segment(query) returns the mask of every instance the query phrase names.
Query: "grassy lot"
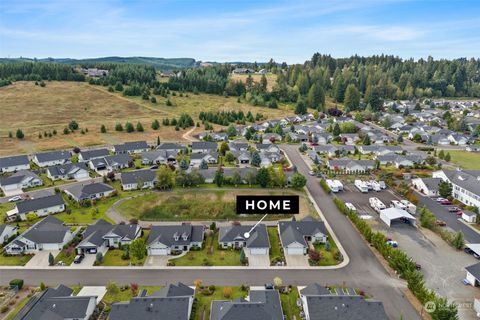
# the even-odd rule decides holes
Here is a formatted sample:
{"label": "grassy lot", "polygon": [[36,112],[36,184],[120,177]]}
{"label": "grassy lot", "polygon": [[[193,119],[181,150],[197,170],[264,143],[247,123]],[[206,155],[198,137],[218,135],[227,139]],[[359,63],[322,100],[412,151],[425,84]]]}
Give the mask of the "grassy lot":
{"label": "grassy lot", "polygon": [[[111,93],[104,87],[75,82],[47,82],[46,87],[35,86],[33,82],[24,82],[20,81],[0,89],[0,119],[0,155],[28,153],[44,150],[117,143],[138,140],[155,141],[158,135],[162,141],[173,141],[184,140],[183,135],[187,130],[176,131],[173,126],[163,126],[158,130],[150,129],[151,123],[155,118],[161,122],[164,118],[178,117],[182,113],[189,113],[197,122],[199,111],[236,110],[250,111],[254,113],[260,112],[270,119],[293,115],[293,106],[280,105],[278,109],[271,109],[237,102],[237,98],[203,94],[183,96],[169,96],[173,106],[166,106],[166,98],[156,96],[158,103],[154,104],[139,97],[123,97],[121,93]],[[115,124],[119,122],[123,124],[128,121],[133,123],[142,122],[145,131],[131,133],[114,131]],[[79,130],[73,134],[63,135],[63,128],[73,119],[79,123],[81,129],[90,129],[84,135]],[[8,138],[8,132],[21,128],[26,136],[20,141],[14,138]],[[59,133],[49,138],[39,138],[38,133],[53,132],[54,129]],[[107,128],[107,133],[100,133],[100,128],[103,123]],[[195,133],[201,132],[204,128],[196,128]],[[16,110],[23,110],[19,114]]]}
{"label": "grassy lot", "polygon": [[0,266],[23,266],[34,256],[32,255],[18,255],[6,256],[2,254],[0,254]]}
{"label": "grassy lot", "polygon": [[325,248],[325,244],[314,244],[316,250],[320,252],[321,258],[319,264],[319,266],[328,266],[335,265],[339,263],[340,262],[335,259],[335,252],[338,252],[338,249],[336,243],[332,240],[330,236],[328,236],[328,241],[330,245],[330,249],[328,252]]}
{"label": "grassy lot", "polygon": [[295,315],[296,319],[301,319],[300,314],[301,308],[297,306],[296,302],[299,298],[299,294],[297,288],[298,287],[292,287],[289,292],[288,294],[280,293],[280,297],[283,311],[286,316],[288,320],[292,320]]}
{"label": "grassy lot", "polygon": [[[130,288],[128,288],[122,291],[120,287],[122,286],[118,284],[117,284],[120,289],[118,293],[114,294],[111,293],[107,291],[107,292],[102,300],[102,302],[106,303],[109,306],[113,303],[117,302],[128,301],[133,297],[132,292]],[[146,289],[149,295],[161,289],[163,287],[159,286],[139,286],[139,291]]]}
{"label": "grassy lot", "polygon": [[[276,84],[277,76],[276,74],[269,73],[264,76],[267,78],[267,91],[271,91],[274,85]],[[249,75],[245,74],[231,74],[230,78],[236,81],[241,81],[245,83]],[[262,77],[262,75],[258,74],[251,74],[252,80],[253,78],[254,83],[260,83],[260,81]]]}
{"label": "grassy lot", "polygon": [[54,262],[55,265],[61,261],[65,263],[68,267],[69,266],[73,263],[76,253],[77,252],[73,251],[68,255],[65,250],[63,250],[55,257]]}
{"label": "grassy lot", "polygon": [[26,296],[28,297],[26,297],[16,304],[15,308],[12,310],[4,320],[13,320],[15,317],[20,311],[27,303],[31,298],[31,297]]}
{"label": "grassy lot", "polygon": [[106,211],[117,201],[120,200],[124,193],[122,193],[114,197],[110,197],[96,201],[96,204],[89,207],[82,207],[76,202],[72,200],[68,199],[68,197],[64,195],[64,199],[67,207],[70,211],[59,213],[54,216],[68,224],[89,224],[99,219],[103,219],[113,223],[106,215]]}
{"label": "grassy lot", "polygon": [[[450,162],[455,164],[458,165],[464,169],[473,170],[480,170],[480,153],[469,152],[465,151],[457,150],[444,150],[445,154],[450,153],[451,158]],[[440,150],[437,150],[437,156],[439,151]]]}
{"label": "grassy lot", "polygon": [[[229,287],[233,290],[229,298],[225,297],[223,293],[223,287],[217,285],[213,294],[209,295],[205,295],[197,290],[195,297],[197,302],[196,313],[190,318],[194,320],[208,319],[210,318],[211,302],[214,300],[232,300],[244,297],[246,297],[248,293],[247,291],[243,291],[238,287]],[[205,308],[205,318],[202,318],[203,311]]]}
{"label": "grassy lot", "polygon": [[[153,193],[127,200],[117,207],[117,211],[127,219],[136,218],[141,220],[154,221],[160,220],[164,221],[207,220],[254,220],[261,217],[249,215],[241,216],[235,214],[235,199],[236,195],[263,194],[267,195],[294,194],[300,195],[300,216],[310,214],[314,214],[315,210],[308,199],[303,193],[285,189],[284,190],[254,189],[237,189],[233,190],[221,189],[210,189],[206,190],[198,189],[177,189],[171,192]],[[285,219],[289,216],[282,215],[270,215],[266,218],[272,220]]]}
{"label": "grassy lot", "polygon": [[227,250],[218,249],[218,233],[216,232],[213,237],[209,235],[207,235],[201,250],[195,251],[190,251],[185,255],[176,259],[169,260],[177,266],[201,266],[205,265],[220,266],[240,266],[240,250],[227,249]]}
{"label": "grassy lot", "polygon": [[122,259],[122,255],[124,254],[124,251],[119,249],[116,249],[112,250],[108,250],[106,254],[104,255],[103,262],[99,265],[104,266],[131,266],[129,265],[137,266],[141,266],[144,264],[145,258],[141,260],[134,259],[131,255],[131,259],[125,259],[127,260]]}
{"label": "grassy lot", "polygon": [[273,258],[280,257],[284,262],[285,260],[283,250],[281,247],[280,238],[279,239],[278,229],[275,227],[268,227],[267,230],[269,235],[270,245],[270,252],[269,254],[271,262]]}

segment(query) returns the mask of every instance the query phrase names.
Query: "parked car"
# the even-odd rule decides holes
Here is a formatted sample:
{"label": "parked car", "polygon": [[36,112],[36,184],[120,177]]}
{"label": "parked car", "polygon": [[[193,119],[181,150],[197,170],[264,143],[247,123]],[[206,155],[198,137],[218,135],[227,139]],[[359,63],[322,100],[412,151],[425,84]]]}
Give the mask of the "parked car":
{"label": "parked car", "polygon": [[457,212],[461,210],[457,207],[455,206],[454,206],[450,207],[448,209],[449,212]]}
{"label": "parked car", "polygon": [[446,222],[442,220],[436,220],[436,225],[439,226],[443,226],[441,227],[446,226]]}
{"label": "parked car", "polygon": [[470,285],[470,283],[467,279],[463,279],[462,282],[464,285]]}
{"label": "parked car", "polygon": [[76,264],[80,264],[84,258],[86,256],[83,254],[78,254],[80,255],[76,255],[74,259],[74,263]]}
{"label": "parked car", "polygon": [[394,248],[398,247],[398,242],[390,239],[386,241],[386,244],[393,247]]}
{"label": "parked car", "polygon": [[357,211],[356,207],[351,203],[350,202],[346,202],[345,205],[349,210],[353,211]]}
{"label": "parked car", "polygon": [[447,199],[440,197],[436,198],[436,200],[437,202],[441,202],[447,200]]}
{"label": "parked car", "polygon": [[16,202],[22,200],[22,197],[18,195],[13,197],[12,197],[7,200],[10,202]]}
{"label": "parked car", "polygon": [[309,175],[311,176],[314,176],[315,174],[315,172],[313,171],[309,171]]}
{"label": "parked car", "polygon": [[453,203],[447,199],[444,200],[440,202],[442,205],[450,205]]}
{"label": "parked car", "polygon": [[272,290],[270,289],[274,289],[274,285],[270,283],[266,283],[265,285],[265,289]]}
{"label": "parked car", "polygon": [[467,247],[465,247],[464,250],[464,252],[468,254],[472,254],[473,256],[474,252],[472,249],[471,249]]}

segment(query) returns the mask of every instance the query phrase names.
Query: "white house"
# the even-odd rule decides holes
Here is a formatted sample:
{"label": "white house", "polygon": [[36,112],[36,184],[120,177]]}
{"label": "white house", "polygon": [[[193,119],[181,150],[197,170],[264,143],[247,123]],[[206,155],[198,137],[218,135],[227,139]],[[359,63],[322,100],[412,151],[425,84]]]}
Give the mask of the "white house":
{"label": "white house", "polygon": [[89,178],[89,172],[87,167],[85,163],[81,162],[77,163],[71,163],[50,167],[47,168],[47,177],[53,181],[60,180],[84,180]]}
{"label": "white house", "polygon": [[18,155],[20,156],[4,157],[0,158],[0,173],[13,172],[22,170],[26,170],[30,169],[30,165],[29,161],[28,156],[24,155]]}
{"label": "white house", "polygon": [[441,178],[415,178],[411,180],[411,182],[414,188],[421,193],[427,196],[432,197],[439,196],[439,185],[442,180]]}
{"label": "white house", "polygon": [[155,171],[151,170],[137,170],[135,171],[126,172],[121,174],[121,184],[123,190],[135,190],[140,188],[145,189],[151,189],[155,186],[156,176]]}
{"label": "white house", "polygon": [[16,203],[16,207],[12,211],[7,212],[7,216],[10,220],[19,219],[23,221],[27,220],[27,214],[32,213],[36,214],[39,217],[48,216],[46,215],[62,212],[65,210],[65,204],[61,195],[62,194],[54,194],[54,195],[27,200],[20,202]]}
{"label": "white house", "polygon": [[32,172],[27,170],[21,170],[8,177],[0,178],[0,187],[5,194],[21,193],[23,189],[39,186],[43,185],[43,181],[39,176]]}
{"label": "white house", "polygon": [[170,255],[172,251],[183,252],[188,251],[193,247],[201,248],[203,244],[204,234],[204,227],[190,224],[183,224],[179,225],[159,226],[152,226],[147,241],[147,249],[148,255]]}
{"label": "white house", "polygon": [[50,166],[61,165],[71,162],[71,153],[68,151],[52,151],[50,152],[38,153],[34,155],[32,161],[38,165],[40,167],[46,167]]}
{"label": "white house", "polygon": [[308,249],[309,243],[319,242],[324,243],[327,241],[327,235],[328,233],[323,222],[315,219],[309,216],[299,221],[280,221],[278,224],[280,239],[282,246],[286,254],[293,255],[297,255],[306,254]]}
{"label": "white house", "polygon": [[6,224],[2,224],[1,226],[0,224],[0,246],[7,243],[10,238],[17,234],[18,229],[17,226],[13,225]]}
{"label": "white house", "polygon": [[[252,231],[252,226],[248,225],[233,225],[220,228],[218,240],[220,246],[225,249],[229,248],[240,249],[244,249],[247,255],[268,255],[269,253],[270,244],[267,229],[265,224],[258,224]],[[245,237],[245,233],[250,233],[249,238]]]}
{"label": "white house", "polygon": [[432,176],[435,178],[439,178],[452,184],[452,196],[456,199],[468,206],[475,206],[480,209],[480,170],[441,170],[439,171],[433,172]]}

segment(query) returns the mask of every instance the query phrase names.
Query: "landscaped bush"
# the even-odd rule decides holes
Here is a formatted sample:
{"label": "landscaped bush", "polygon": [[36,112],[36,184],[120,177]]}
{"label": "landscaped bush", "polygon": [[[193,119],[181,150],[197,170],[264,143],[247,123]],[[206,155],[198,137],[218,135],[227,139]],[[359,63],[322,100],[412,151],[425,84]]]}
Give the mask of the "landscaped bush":
{"label": "landscaped bush", "polygon": [[325,192],[330,193],[331,191],[331,190],[324,179],[320,179],[320,184],[322,188]]}
{"label": "landscaped bush", "polygon": [[24,283],[23,279],[14,279],[12,280],[11,280],[9,284],[10,286],[10,287],[14,288],[14,287],[18,288],[18,290],[22,289],[24,284]]}

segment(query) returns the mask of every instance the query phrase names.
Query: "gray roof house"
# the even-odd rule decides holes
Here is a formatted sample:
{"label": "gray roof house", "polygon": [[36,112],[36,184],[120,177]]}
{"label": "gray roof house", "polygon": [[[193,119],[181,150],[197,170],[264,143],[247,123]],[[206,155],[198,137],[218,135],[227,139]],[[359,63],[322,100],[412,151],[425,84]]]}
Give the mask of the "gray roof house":
{"label": "gray roof house", "polygon": [[14,320],[68,320],[72,319],[83,320],[89,320],[95,310],[97,297],[95,296],[73,296],[73,290],[63,285],[60,285],[55,288],[48,288],[44,291],[40,292],[33,296],[14,318]]}
{"label": "gray roof house", "polygon": [[89,161],[89,167],[93,170],[98,172],[105,171],[109,172],[126,168],[130,167],[133,163],[133,158],[128,154],[116,154],[118,155],[106,156],[107,157],[93,159]]}
{"label": "gray roof house", "polygon": [[64,192],[78,202],[86,200],[101,199],[99,198],[105,197],[113,193],[116,190],[108,184],[100,183],[92,183],[90,184],[83,185],[76,184],[78,185],[73,185],[64,189]]}
{"label": "gray roof house", "polygon": [[277,290],[256,289],[250,291],[248,299],[239,299],[232,301],[228,301],[216,300],[212,301],[211,309],[210,320],[234,320],[238,319],[259,320],[281,320],[285,319],[283,313],[282,307],[279,294]]}
{"label": "gray roof house", "polygon": [[[252,230],[253,226],[247,225],[233,225],[225,227],[220,227],[218,240],[219,244],[222,248],[233,248],[238,249],[245,248],[245,253],[248,255],[254,255],[259,254],[268,255],[269,253],[270,244],[267,229],[265,224],[259,224]],[[248,237],[244,236],[247,232],[251,235]]]}
{"label": "gray roof house", "polygon": [[20,156],[2,157],[0,159],[0,173],[11,172],[19,171],[20,170],[26,170],[30,168],[30,165],[29,160],[27,155],[18,155]]}
{"label": "gray roof house", "polygon": [[471,285],[474,286],[478,286],[480,283],[480,263],[475,263],[477,264],[471,265],[465,268],[467,273],[466,274],[466,278]]}
{"label": "gray roof house", "polygon": [[114,145],[113,147],[113,151],[117,154],[133,154],[145,152],[149,150],[150,149],[146,141],[135,141],[131,142],[126,142],[122,144]]}
{"label": "gray roof house", "polygon": [[156,180],[156,175],[155,171],[151,170],[137,170],[133,171],[125,172],[121,174],[121,184],[123,190],[133,190],[141,188],[144,189],[150,188],[149,189],[153,188]]}
{"label": "gray roof house", "polygon": [[185,145],[177,143],[162,143],[156,147],[157,150],[161,150],[178,153],[182,151],[185,153],[187,152],[187,148]]}
{"label": "gray roof house", "polygon": [[204,236],[204,227],[185,223],[184,224],[164,226],[152,226],[147,241],[147,249],[148,255],[169,255],[173,251],[189,251],[193,246],[200,248],[202,247]]}
{"label": "gray roof house", "polygon": [[10,238],[16,234],[18,230],[17,226],[8,224],[3,224],[1,225],[0,226],[0,246],[6,244]]}
{"label": "gray roof house", "polygon": [[31,171],[25,170],[21,170],[16,172],[10,176],[6,177],[0,177],[0,187],[5,194],[20,193],[22,189],[39,186],[43,185],[43,181],[38,175]]}
{"label": "gray roof house", "polygon": [[64,225],[62,221],[52,216],[48,216],[35,224],[22,234],[16,237],[15,239],[5,246],[5,251],[10,254],[16,254],[31,253],[40,250],[61,250],[63,246],[73,239],[73,235],[69,227]]}
{"label": "gray roof house", "polygon": [[38,153],[34,155],[32,161],[38,165],[38,166],[43,167],[58,165],[59,165],[71,162],[71,155],[70,151],[52,151],[50,152]]}
{"label": "gray roof house", "polygon": [[432,176],[435,178],[439,178],[452,184],[453,189],[452,194],[454,198],[469,206],[475,206],[480,209],[480,170],[443,170],[441,171],[433,172]]}
{"label": "gray roof house", "polygon": [[305,254],[307,253],[308,246],[308,242],[314,242],[318,241],[324,243],[326,242],[328,233],[325,226],[324,222],[317,220],[310,216],[298,221],[280,221],[278,225],[280,240],[286,254],[296,255]]}
{"label": "gray roof house", "polygon": [[117,248],[121,245],[130,244],[132,241],[141,236],[142,231],[139,225],[135,224],[121,224],[113,225],[103,219],[99,219],[93,224],[88,226],[84,232],[82,241],[76,247],[78,253],[95,253],[100,252],[105,253],[109,247],[115,247]]}
{"label": "gray roof house", "polygon": [[193,165],[200,165],[202,161],[204,161],[210,164],[213,164],[218,162],[218,153],[215,151],[211,151],[207,153],[192,153],[190,156],[190,163]]}
{"label": "gray roof house", "polygon": [[198,142],[192,142],[192,144],[191,149],[192,153],[203,153],[216,152],[217,150],[217,143],[215,142],[202,141]]}
{"label": "gray roof house", "polygon": [[388,320],[382,301],[369,300],[357,294],[354,290],[350,289],[348,291],[349,294],[338,293],[332,294],[328,289],[316,284],[308,286],[300,291],[300,295],[306,320],[336,320],[340,319],[357,320],[369,319],[370,320]]}
{"label": "gray roof house", "polygon": [[424,194],[431,197],[440,195],[439,194],[439,185],[442,181],[442,179],[440,178],[415,178],[411,180],[411,182],[415,189]]}
{"label": "gray roof house", "polygon": [[77,180],[81,180],[90,178],[87,165],[82,162],[77,163],[69,163],[62,165],[53,166],[47,168],[47,177],[53,181],[58,180],[71,180],[69,179]]}
{"label": "gray roof house", "polygon": [[47,216],[45,215],[61,212],[65,210],[65,204],[61,194],[54,194],[54,195],[27,200],[21,202],[17,202],[15,208],[7,213],[9,220],[14,220],[13,217],[16,217],[24,222],[27,219],[26,216],[29,213],[33,213],[40,217]]}
{"label": "gray roof house", "polygon": [[78,155],[78,158],[79,162],[87,162],[93,159],[100,158],[104,157],[109,155],[109,151],[105,147],[100,149],[85,150],[81,151]]}
{"label": "gray roof house", "polygon": [[179,152],[172,150],[156,149],[158,150],[149,151],[142,153],[141,157],[142,163],[143,164],[166,164],[170,162],[174,163],[176,160],[176,156]]}
{"label": "gray roof house", "polygon": [[342,158],[340,159],[327,160],[327,165],[329,169],[339,171],[343,171],[347,173],[353,173],[366,172],[375,168],[375,160],[355,160],[348,158]]}
{"label": "gray roof house", "polygon": [[195,290],[179,282],[178,285],[171,284],[165,287],[149,296],[146,296],[144,292],[127,302],[121,302],[112,304],[109,316],[109,320],[130,320],[134,319],[151,320],[163,319],[176,320],[190,320]]}

